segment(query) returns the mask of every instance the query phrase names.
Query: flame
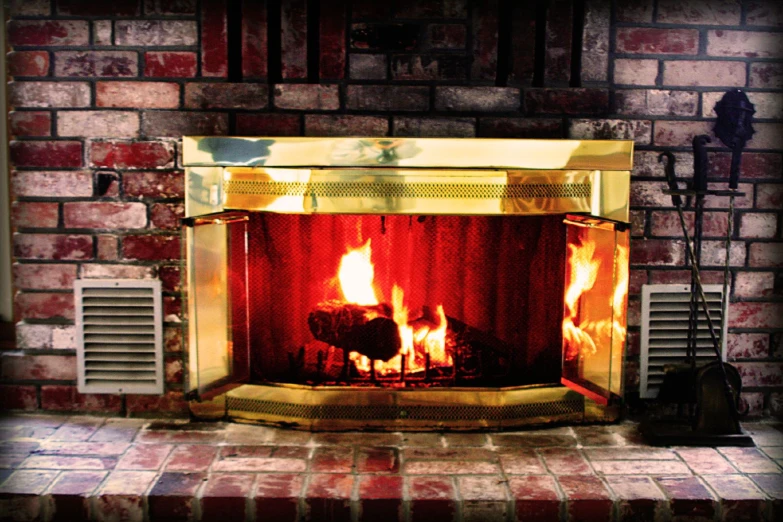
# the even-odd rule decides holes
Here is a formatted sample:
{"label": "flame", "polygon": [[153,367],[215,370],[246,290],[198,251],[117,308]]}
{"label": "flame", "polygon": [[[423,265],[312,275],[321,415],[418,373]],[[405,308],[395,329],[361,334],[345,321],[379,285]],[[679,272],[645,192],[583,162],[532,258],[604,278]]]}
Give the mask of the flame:
{"label": "flame", "polygon": [[[448,326],[448,321],[442,305],[438,305],[436,310],[438,321],[437,327],[422,325],[415,328],[409,324],[409,310],[404,301],[404,290],[395,284],[392,290],[392,318],[397,324],[401,341],[401,347],[399,353],[387,361],[376,360],[374,369],[377,375],[388,375],[400,372],[405,357],[405,373],[426,371],[428,354],[430,367],[441,366],[453,366],[453,360],[446,350],[446,341]],[[372,252],[370,239],[363,246],[348,252],[342,257],[338,271],[338,278],[345,301],[362,305],[375,305],[379,304],[373,285],[374,269],[371,259]],[[348,356],[362,375],[370,374],[372,360],[357,352],[350,352]]]}

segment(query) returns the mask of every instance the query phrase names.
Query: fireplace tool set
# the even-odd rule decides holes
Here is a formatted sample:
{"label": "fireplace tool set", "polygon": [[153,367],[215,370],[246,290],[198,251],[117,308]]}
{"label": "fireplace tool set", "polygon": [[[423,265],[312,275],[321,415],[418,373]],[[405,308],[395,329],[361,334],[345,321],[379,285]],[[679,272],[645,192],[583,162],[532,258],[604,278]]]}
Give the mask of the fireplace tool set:
{"label": "fireplace tool set", "polygon": [[[753,441],[742,429],[739,422],[741,378],[735,367],[723,361],[721,332],[715,326],[701,280],[701,253],[705,197],[710,196],[728,197],[729,201],[721,302],[721,313],[725,313],[729,290],[730,262],[735,197],[745,195],[737,191],[742,150],[754,132],[751,123],[754,107],[742,90],[732,90],[727,92],[714,108],[718,116],[714,132],[721,142],[732,150],[728,189],[708,189],[707,178],[709,168],[706,146],[711,141],[709,136],[701,135],[693,137],[694,172],[692,181],[687,189],[680,189],[675,174],[675,156],[670,152],[663,152],[658,160],[665,163],[665,173],[669,188],[663,192],[670,196],[678,215],[686,245],[687,259],[691,267],[691,277],[686,358],[683,364],[667,368],[658,399],[665,402],[678,402],[678,417],[672,420],[650,421],[642,425],[642,432],[651,444],[662,445],[753,446]],[[697,367],[696,352],[700,320],[706,322],[712,347],[715,352],[715,361]],[[692,239],[684,213],[683,208],[693,208],[694,218]],[[687,414],[682,407],[688,405]]]}

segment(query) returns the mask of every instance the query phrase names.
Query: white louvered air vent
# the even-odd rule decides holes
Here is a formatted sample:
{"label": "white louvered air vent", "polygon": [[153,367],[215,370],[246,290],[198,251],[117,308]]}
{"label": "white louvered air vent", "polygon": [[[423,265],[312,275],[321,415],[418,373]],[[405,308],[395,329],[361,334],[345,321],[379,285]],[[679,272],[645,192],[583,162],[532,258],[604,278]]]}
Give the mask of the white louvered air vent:
{"label": "white louvered air vent", "polygon": [[[640,398],[657,398],[663,379],[665,365],[683,363],[686,357],[690,298],[690,285],[668,284],[644,285],[642,289],[642,307],[640,379]],[[726,310],[721,310],[722,285],[705,285],[704,289],[714,327],[722,340],[721,354],[724,362],[726,358],[726,334],[727,322],[723,320],[726,315]],[[697,365],[703,364],[715,359],[715,354],[704,311],[699,302],[699,316],[696,351]]]}
{"label": "white louvered air vent", "polygon": [[83,393],[163,394],[162,322],[161,281],[131,280],[76,280],[75,285],[78,375],[78,391]]}

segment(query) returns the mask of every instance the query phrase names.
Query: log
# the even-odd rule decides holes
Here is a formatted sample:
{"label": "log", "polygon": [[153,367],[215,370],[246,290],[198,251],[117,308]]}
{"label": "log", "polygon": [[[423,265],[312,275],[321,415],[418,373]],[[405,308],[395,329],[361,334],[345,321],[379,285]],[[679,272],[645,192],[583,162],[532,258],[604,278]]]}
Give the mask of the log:
{"label": "log", "polygon": [[320,303],[316,307],[308,316],[308,326],[315,339],[348,351],[355,351],[371,359],[386,361],[397,355],[402,345],[397,325],[393,320],[391,307],[385,304],[366,306],[332,300]]}

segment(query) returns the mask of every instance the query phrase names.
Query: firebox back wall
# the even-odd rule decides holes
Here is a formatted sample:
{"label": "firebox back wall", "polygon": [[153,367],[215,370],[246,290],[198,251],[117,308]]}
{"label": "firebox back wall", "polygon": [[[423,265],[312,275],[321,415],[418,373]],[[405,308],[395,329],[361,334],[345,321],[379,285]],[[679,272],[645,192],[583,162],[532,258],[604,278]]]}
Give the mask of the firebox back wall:
{"label": "firebox back wall", "polygon": [[[663,170],[656,158],[662,149],[676,151],[678,176],[690,177],[692,135],[710,132],[713,105],[727,88],[743,87],[756,107],[756,132],[744,156],[741,188],[748,196],[737,202],[728,351],[743,376],[745,396],[755,414],[778,403],[783,382],[780,369],[783,311],[781,296],[782,119],[781,8],[776,1],[701,2],[641,1],[585,0],[581,45],[572,43],[573,2],[554,0],[537,21],[548,24],[538,53],[532,50],[535,18],[522,11],[524,3],[421,0],[387,3],[371,1],[320,2],[320,19],[306,20],[316,2],[286,1],[274,20],[260,2],[244,1],[228,22],[227,1],[176,2],[131,0],[120,2],[12,1],[9,10],[9,114],[15,300],[18,350],[1,354],[0,397],[5,408],[142,413],[183,412],[179,224],[183,193],[179,138],[184,135],[274,135],[455,136],[554,138],[632,138],[637,146],[631,201],[633,228],[629,347],[626,375],[631,396],[637,387],[639,291],[643,283],[688,282],[684,248],[672,202],[661,194]],[[167,394],[163,396],[77,395],[72,284],[75,277],[161,278],[165,294]],[[706,216],[706,281],[718,279],[727,202],[714,200]],[[712,182],[724,184],[730,156],[723,150],[710,152]],[[228,25],[242,53],[229,52]],[[280,35],[279,43],[266,40],[268,29]],[[239,12],[244,33],[238,36],[234,26]],[[383,33],[393,38],[356,37]]]}

